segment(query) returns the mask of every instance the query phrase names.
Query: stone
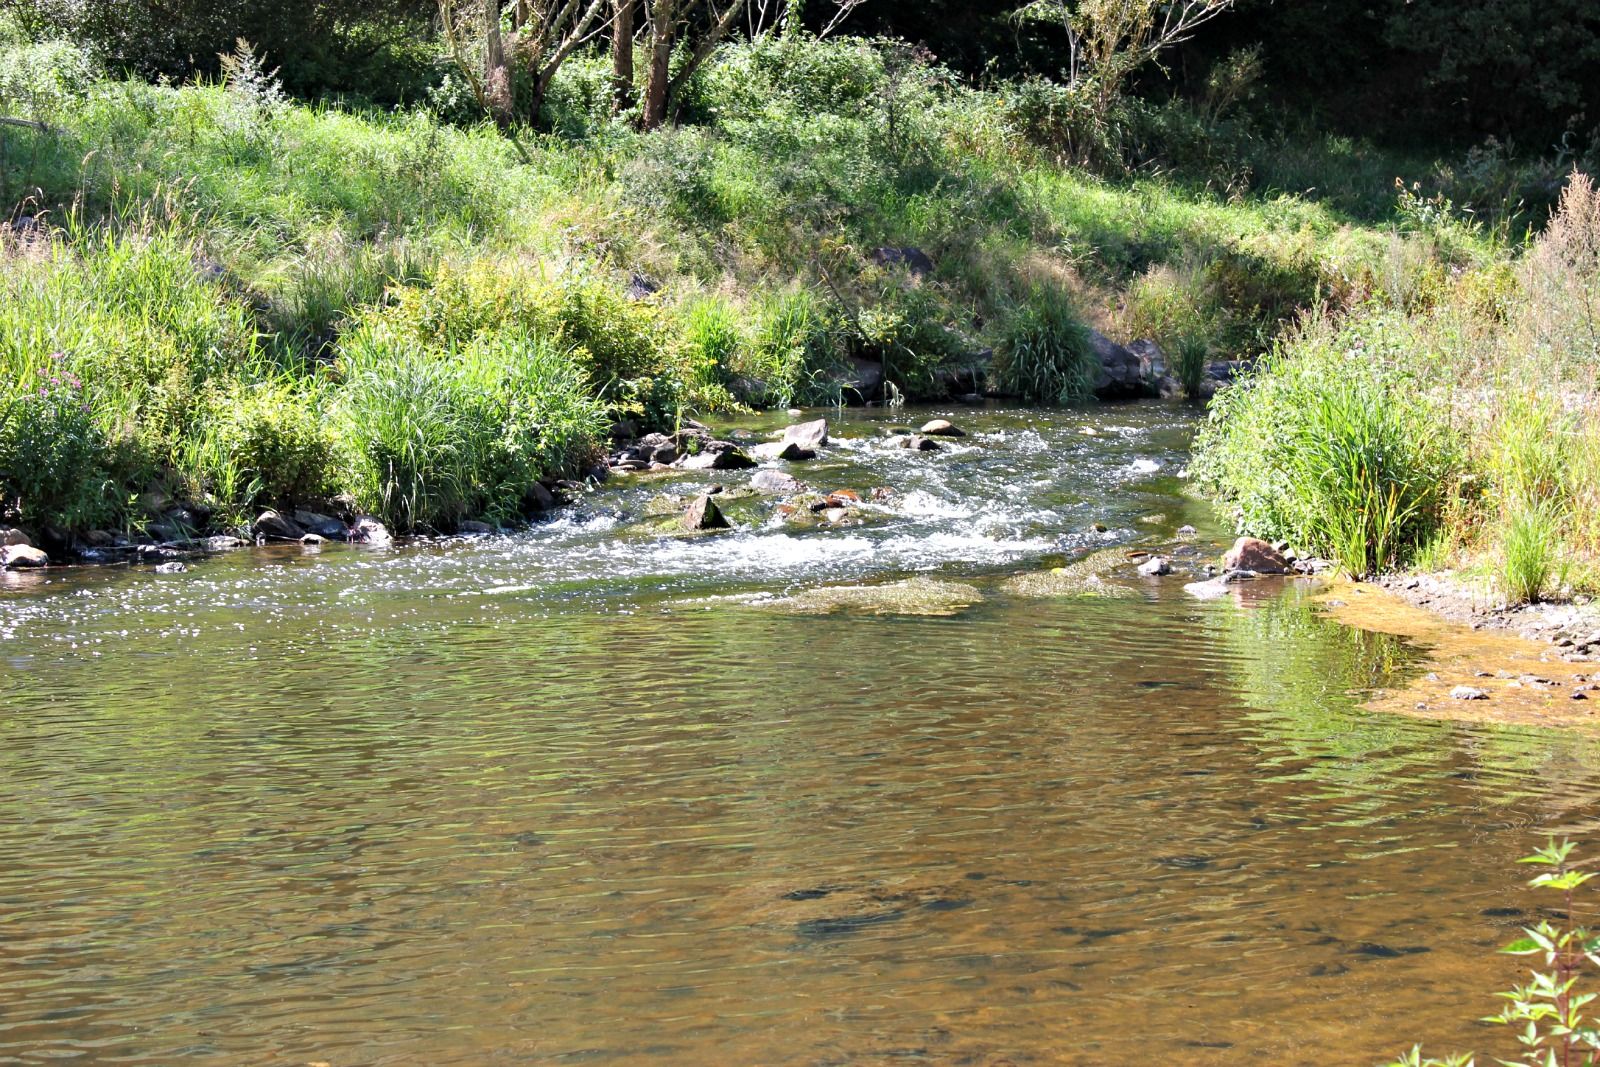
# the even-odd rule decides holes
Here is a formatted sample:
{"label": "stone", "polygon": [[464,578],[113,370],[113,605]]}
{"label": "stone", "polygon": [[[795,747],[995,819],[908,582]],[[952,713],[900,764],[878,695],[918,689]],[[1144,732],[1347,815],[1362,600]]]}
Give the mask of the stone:
{"label": "stone", "polygon": [[308,546],[319,546],[325,543],[326,539],[315,533],[305,533],[300,540],[300,544]]}
{"label": "stone", "polygon": [[785,428],[782,441],[785,445],[793,444],[802,449],[814,451],[827,445],[829,441],[828,426],[826,419],[818,419],[810,421],[792,424]]}
{"label": "stone", "polygon": [[543,484],[535,483],[527,494],[527,500],[533,511],[549,511],[555,509],[558,505],[557,499],[550,489]]}
{"label": "stone", "polygon": [[1489,699],[1489,694],[1482,689],[1465,685],[1459,685],[1452,689],[1450,696],[1454,700],[1471,701],[1485,700]]}
{"label": "stone", "polygon": [[271,541],[299,541],[307,532],[294,521],[271,509],[260,514],[252,527],[252,533],[256,538]]}
{"label": "stone", "polygon": [[229,535],[218,535],[201,540],[200,545],[205,551],[214,552],[233,550],[244,547],[246,542],[240,538]]}
{"label": "stone", "polygon": [[154,574],[165,575],[186,573],[189,569],[188,565],[180,561],[171,561],[157,565],[154,569]]}
{"label": "stone", "polygon": [[1223,557],[1224,569],[1250,570],[1261,574],[1284,574],[1290,570],[1290,561],[1271,544],[1256,538],[1240,537]]}
{"label": "stone", "polygon": [[15,570],[47,567],[49,563],[48,555],[42,550],[30,545],[15,544],[0,548],[0,570]]}
{"label": "stone", "polygon": [[84,544],[94,548],[106,548],[113,547],[116,542],[115,536],[108,531],[97,529],[93,529],[86,532],[83,536]]}
{"label": "stone", "polygon": [[920,430],[921,434],[933,437],[946,437],[957,438],[966,436],[965,432],[947,420],[943,419],[934,419],[924,424]]}
{"label": "stone", "polygon": [[18,528],[0,528],[0,547],[24,545],[31,545],[31,540],[25,532]]}
{"label": "stone", "polygon": [[1141,358],[1125,346],[1115,343],[1098,331],[1092,329],[1088,331],[1091,351],[1098,366],[1092,389],[1097,398],[1110,400],[1135,398],[1143,395],[1146,391],[1141,371]]}
{"label": "stone", "polygon": [[681,518],[681,524],[685,529],[693,531],[730,529],[730,524],[708,494],[703,494],[694,500]]}
{"label": "stone", "polygon": [[1141,378],[1147,383],[1158,383],[1168,375],[1167,359],[1160,345],[1154,339],[1140,339],[1132,342],[1127,346],[1128,350],[1139,358]]}
{"label": "stone", "polygon": [[756,472],[751,479],[751,486],[761,492],[779,494],[792,494],[801,491],[803,484],[787,473],[773,469],[764,469]]}
{"label": "stone", "polygon": [[816,452],[810,449],[803,448],[794,442],[775,442],[757,446],[752,449],[753,453],[762,458],[796,462],[807,461],[816,458]]}
{"label": "stone", "polygon": [[1172,570],[1170,562],[1163,557],[1158,556],[1146,561],[1138,566],[1138,573],[1147,577],[1157,577],[1169,575]]}
{"label": "stone", "polygon": [[923,278],[933,273],[935,268],[933,260],[922,250],[915,247],[881,247],[873,249],[870,255],[873,263],[881,267],[903,269],[915,278]]}
{"label": "stone", "polygon": [[821,514],[825,521],[834,524],[844,521],[848,516],[848,509],[841,507],[830,507],[823,510]]}
{"label": "stone", "polygon": [[628,298],[634,300],[644,300],[660,291],[662,285],[648,276],[638,272],[632,272],[626,292]]}
{"label": "stone", "polygon": [[688,457],[681,461],[680,467],[689,470],[712,470],[721,471],[747,469],[758,466],[757,462],[741,449],[730,445],[722,449],[704,451]]}
{"label": "stone", "polygon": [[294,512],[291,517],[293,522],[308,532],[313,533],[325,539],[340,541],[347,540],[349,536],[348,528],[343,523],[324,514],[302,509]]}
{"label": "stone", "polygon": [[385,546],[392,543],[392,537],[384,524],[376,518],[369,516],[358,516],[352,524],[350,539],[355,542],[377,546]]}
{"label": "stone", "polygon": [[894,439],[897,446],[903,449],[922,452],[932,452],[941,451],[943,446],[933,439],[919,435],[912,435]]}
{"label": "stone", "polygon": [[464,535],[473,536],[486,536],[494,533],[495,529],[491,524],[474,520],[468,520],[459,523],[459,532]]}
{"label": "stone", "polygon": [[854,398],[858,402],[864,403],[872,401],[881,395],[884,385],[884,373],[881,363],[858,356],[851,356],[848,360],[849,370],[840,383],[842,393]]}

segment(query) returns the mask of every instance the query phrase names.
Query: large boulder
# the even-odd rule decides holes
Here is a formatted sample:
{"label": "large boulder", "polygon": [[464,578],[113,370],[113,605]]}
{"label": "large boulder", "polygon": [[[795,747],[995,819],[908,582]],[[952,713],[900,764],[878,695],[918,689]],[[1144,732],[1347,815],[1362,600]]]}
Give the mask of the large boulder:
{"label": "large boulder", "polygon": [[300,541],[307,531],[291,519],[270,508],[260,514],[252,527],[252,533],[258,540],[277,541]]}
{"label": "large boulder", "polygon": [[808,422],[792,424],[785,429],[782,441],[786,445],[792,444],[804,450],[814,451],[827,445],[829,440],[827,420],[817,419]]}
{"label": "large boulder", "polygon": [[349,534],[348,528],[342,522],[320,513],[303,509],[295,511],[291,517],[293,522],[305,530],[327,540],[343,541],[348,540]]}
{"label": "large boulder", "polygon": [[24,531],[18,528],[8,528],[0,527],[0,547],[19,545],[31,545],[31,539]]}
{"label": "large boulder", "polygon": [[885,381],[882,363],[853,355],[848,361],[848,369],[839,383],[843,394],[846,399],[862,403],[872,402],[880,397],[883,391]]}
{"label": "large boulder", "polygon": [[816,458],[815,450],[804,448],[792,441],[779,441],[756,446],[752,451],[757,457],[794,462],[806,461]]}
{"label": "large boulder", "polygon": [[1139,360],[1141,377],[1148,387],[1153,387],[1168,375],[1168,363],[1166,355],[1158,343],[1152,339],[1140,339],[1130,343],[1127,347]]}
{"label": "large boulder", "polygon": [[1090,329],[1088,333],[1092,353],[1097,365],[1093,391],[1095,396],[1104,400],[1129,399],[1144,395],[1146,391],[1140,357],[1128,348],[1113,341],[1098,331]]}
{"label": "large boulder", "polygon": [[710,496],[703,494],[695,499],[683,515],[681,521],[683,528],[692,531],[704,531],[729,529],[730,525]]}
{"label": "large boulder", "polygon": [[0,548],[0,570],[40,568],[47,566],[49,562],[48,555],[43,551],[30,545],[22,544],[14,544]]}
{"label": "large boulder", "polygon": [[1260,539],[1249,537],[1240,537],[1222,559],[1225,570],[1251,571],[1261,574],[1284,574],[1290,571],[1290,561],[1272,545]]}

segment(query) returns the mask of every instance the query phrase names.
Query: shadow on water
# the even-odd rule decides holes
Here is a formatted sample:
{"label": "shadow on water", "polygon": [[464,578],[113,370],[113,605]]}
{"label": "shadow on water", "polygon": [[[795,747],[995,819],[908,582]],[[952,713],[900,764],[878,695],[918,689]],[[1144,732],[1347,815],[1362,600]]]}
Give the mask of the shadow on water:
{"label": "shadow on water", "polygon": [[[842,531],[748,530],[721,541],[663,543],[626,536],[627,518],[660,487],[617,488],[537,531],[466,547],[230,556],[175,579],[134,572],[65,574],[2,594],[0,657],[0,1062],[483,1064],[504,1062],[815,1063],[1372,1063],[1417,1039],[1442,1048],[1482,1044],[1475,1020],[1514,968],[1492,952],[1527,903],[1509,863],[1546,829],[1589,829],[1600,775],[1592,744],[1572,736],[1375,717],[1351,696],[1417,669],[1407,643],[1331,624],[1292,589],[1197,603],[1174,581],[1134,585],[1134,597],[1008,597],[1001,578],[1102,545],[1158,540],[1195,521],[1209,553],[1222,532],[1174,488],[1188,426],[1155,407],[1060,415],[966,414],[979,440],[923,466],[873,451],[864,426],[816,478],[926,493],[913,510]],[[928,571],[957,575],[984,595],[955,616],[771,613],[721,596]]]}

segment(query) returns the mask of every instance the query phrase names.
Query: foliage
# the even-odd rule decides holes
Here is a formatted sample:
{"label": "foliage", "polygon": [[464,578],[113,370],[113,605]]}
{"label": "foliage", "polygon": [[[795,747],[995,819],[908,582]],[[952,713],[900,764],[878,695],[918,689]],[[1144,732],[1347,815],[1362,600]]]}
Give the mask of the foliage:
{"label": "foliage", "polygon": [[1003,389],[1027,400],[1064,404],[1084,400],[1090,395],[1097,366],[1090,344],[1088,330],[1079,317],[1069,294],[1041,283],[1014,312],[1006,324],[995,353],[995,374]]}
{"label": "foliage", "polygon": [[111,478],[105,465],[107,443],[100,427],[96,424],[81,379],[74,373],[64,352],[55,352],[36,369],[36,377],[0,404],[0,514],[41,518],[71,527],[95,524],[115,512],[118,501],[107,490]]}
{"label": "foliage", "polygon": [[[1560,895],[1559,924],[1545,917],[1500,951],[1508,954],[1542,958],[1544,968],[1532,971],[1528,981],[1496,995],[1506,1003],[1500,1012],[1483,1021],[1513,1028],[1522,1051],[1512,1060],[1496,1060],[1510,1067],[1591,1067],[1600,1061],[1600,1028],[1585,1011],[1599,994],[1587,990],[1600,963],[1600,935],[1575,920],[1576,892],[1596,876],[1574,858],[1576,846],[1566,839],[1558,843],[1551,839],[1546,846],[1517,862],[1542,868],[1528,885]],[[1472,1067],[1473,1057],[1458,1055],[1440,1058],[1424,1057],[1418,1046],[1387,1067]]]}
{"label": "foliage", "polygon": [[1243,385],[1220,396],[1199,443],[1195,472],[1200,481],[1237,510],[1241,528],[1330,555],[1346,572],[1359,577],[1399,564],[1426,539],[1443,515],[1447,492],[1460,465],[1460,444],[1449,430],[1441,408],[1420,389],[1412,372],[1386,355],[1383,345],[1396,343],[1382,319],[1344,328],[1317,318],[1266,359]]}

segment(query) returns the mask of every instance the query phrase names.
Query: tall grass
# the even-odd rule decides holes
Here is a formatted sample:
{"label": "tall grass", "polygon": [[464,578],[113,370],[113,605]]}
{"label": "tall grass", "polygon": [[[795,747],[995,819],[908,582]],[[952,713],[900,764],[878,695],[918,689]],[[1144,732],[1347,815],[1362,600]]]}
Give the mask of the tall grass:
{"label": "tall grass", "polygon": [[1082,401],[1090,396],[1098,366],[1090,345],[1088,327],[1082,322],[1072,297],[1060,289],[1040,283],[1006,321],[995,354],[994,370],[999,383],[1006,391],[1031,401],[1060,404]]}

